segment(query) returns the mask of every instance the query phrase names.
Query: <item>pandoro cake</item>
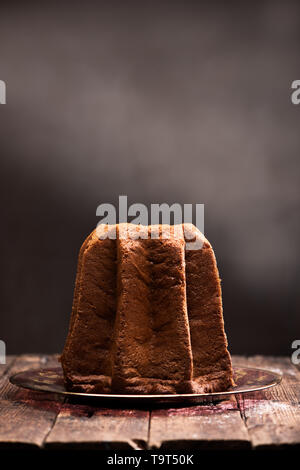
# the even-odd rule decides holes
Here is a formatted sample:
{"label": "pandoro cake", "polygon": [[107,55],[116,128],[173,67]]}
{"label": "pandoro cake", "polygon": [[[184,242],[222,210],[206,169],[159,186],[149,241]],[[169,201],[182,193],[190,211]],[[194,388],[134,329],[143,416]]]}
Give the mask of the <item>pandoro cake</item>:
{"label": "pandoro cake", "polygon": [[[66,388],[71,391],[90,393],[147,394],[199,393],[223,391],[233,385],[232,365],[224,329],[220,281],[214,253],[210,244],[200,231],[190,223],[177,226],[150,225],[138,227],[140,238],[133,239],[122,235],[133,228],[132,224],[98,226],[85,241],[80,249],[73,303],[68,335],[61,358]],[[199,243],[199,249],[186,249],[191,239]],[[164,236],[166,227],[169,231],[169,239]]]}

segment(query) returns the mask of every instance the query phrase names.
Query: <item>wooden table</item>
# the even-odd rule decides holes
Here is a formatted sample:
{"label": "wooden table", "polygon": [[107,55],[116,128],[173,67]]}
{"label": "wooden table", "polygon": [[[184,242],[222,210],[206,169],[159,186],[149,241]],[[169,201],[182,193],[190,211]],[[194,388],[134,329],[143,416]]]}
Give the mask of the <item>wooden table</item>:
{"label": "wooden table", "polygon": [[300,369],[292,365],[289,357],[233,357],[235,364],[266,368],[284,373],[282,384],[266,391],[242,396],[237,395],[222,402],[180,408],[160,409],[109,409],[93,404],[73,404],[59,396],[20,389],[10,384],[9,376],[24,369],[57,366],[57,356],[33,355],[23,355],[7,358],[7,365],[0,365],[0,449],[28,448],[33,449],[77,449],[94,448],[104,450],[158,449],[163,452],[170,451],[212,449],[262,449],[285,448],[294,449],[300,447]]}

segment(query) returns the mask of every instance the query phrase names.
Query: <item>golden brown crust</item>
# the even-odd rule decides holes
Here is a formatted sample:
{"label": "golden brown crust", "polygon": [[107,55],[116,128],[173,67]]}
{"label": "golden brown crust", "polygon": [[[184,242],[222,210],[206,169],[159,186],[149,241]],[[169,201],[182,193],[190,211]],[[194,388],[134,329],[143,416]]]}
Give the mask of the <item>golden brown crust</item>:
{"label": "golden brown crust", "polygon": [[186,303],[184,257],[184,239],[152,240],[118,240],[118,303],[115,330],[112,381],[112,391],[127,393],[172,393],[183,390],[191,389],[192,359]]}
{"label": "golden brown crust", "polygon": [[79,290],[81,273],[82,263],[83,254],[88,243],[95,233],[94,230],[85,240],[81,246],[78,257],[77,269],[75,283],[72,308],[69,329],[63,353],[60,358],[60,361],[64,361],[63,356],[67,353],[69,346],[70,339],[72,334],[73,328],[74,323],[77,311],[78,295]]}
{"label": "golden brown crust", "polygon": [[[209,243],[195,227],[185,224],[183,228],[189,241],[192,230],[196,241],[201,241],[201,249],[185,250],[185,239],[181,228],[177,231],[171,226],[170,238],[162,240],[162,232],[167,226],[139,227],[144,238],[135,240],[121,236],[124,230],[132,226],[124,224],[117,227],[117,239],[99,239],[99,232],[93,232],[86,240],[80,250],[77,275],[69,333],[61,359],[67,388],[71,390],[94,393],[183,393],[217,391],[224,390],[233,384],[231,364],[223,322],[220,281],[213,251]],[[156,240],[149,237],[150,232],[157,235]]]}
{"label": "golden brown crust", "polygon": [[[80,280],[76,293],[77,297],[75,301],[76,309],[71,330],[61,359],[65,378],[68,388],[79,390],[82,384],[84,390],[86,384],[94,383],[95,390],[109,392],[111,377],[111,343],[116,307],[116,252],[114,240],[99,240],[96,236],[92,236],[85,245],[82,255]],[[95,379],[96,375],[100,383]]]}

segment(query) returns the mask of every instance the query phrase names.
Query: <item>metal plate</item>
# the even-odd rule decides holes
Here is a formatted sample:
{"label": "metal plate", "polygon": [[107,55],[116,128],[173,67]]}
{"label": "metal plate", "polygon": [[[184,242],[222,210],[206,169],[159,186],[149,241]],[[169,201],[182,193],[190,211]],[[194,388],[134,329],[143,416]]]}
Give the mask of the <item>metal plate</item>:
{"label": "metal plate", "polygon": [[127,395],[105,394],[92,394],[73,392],[67,391],[65,388],[62,369],[58,366],[57,368],[33,369],[24,371],[16,374],[10,378],[11,383],[20,387],[36,391],[45,392],[49,392],[79,399],[96,399],[102,402],[120,401],[134,404],[153,403],[151,404],[168,403],[198,403],[223,399],[233,394],[241,394],[259,391],[272,387],[279,384],[281,380],[281,375],[267,370],[245,367],[234,367],[234,378],[236,385],[228,390],[223,392],[196,394],[149,395]]}

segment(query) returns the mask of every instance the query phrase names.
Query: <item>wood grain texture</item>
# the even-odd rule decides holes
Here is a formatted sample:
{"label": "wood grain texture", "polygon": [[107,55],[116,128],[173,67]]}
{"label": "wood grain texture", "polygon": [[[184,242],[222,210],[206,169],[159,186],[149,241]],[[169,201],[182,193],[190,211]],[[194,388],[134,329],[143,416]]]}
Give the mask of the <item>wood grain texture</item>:
{"label": "wood grain texture", "polygon": [[[61,405],[62,399],[49,394],[34,392],[16,387],[9,382],[8,375],[4,374],[0,379],[0,449],[13,447],[24,448],[28,448],[41,447],[55,420]],[[50,357],[38,355],[28,355],[17,357],[9,371],[10,376],[22,370],[30,368],[49,367],[57,365],[57,357],[52,356]]]}
{"label": "wood grain texture", "polygon": [[263,368],[283,373],[283,379],[280,385],[265,391],[244,395],[238,395],[237,398],[244,421],[245,420],[251,440],[253,448],[258,449],[262,449],[294,447],[300,447],[300,373],[287,357],[281,358],[256,356],[249,358],[235,358],[235,363],[251,366]]}
{"label": "wood grain texture", "polygon": [[219,402],[181,408],[140,410],[117,409],[105,409],[98,404],[74,403],[63,403],[63,399],[56,395],[29,391],[10,385],[9,376],[24,369],[57,366],[57,356],[25,355],[16,358],[8,356],[7,365],[0,367],[0,448],[44,448],[48,449],[61,448],[89,448],[123,450],[152,448],[164,451],[172,451],[192,449],[254,449],[291,448],[300,447],[300,370],[290,362],[290,358],[256,357],[234,357],[234,364],[265,368],[285,374],[282,384],[266,391],[243,395]]}
{"label": "wood grain texture", "polygon": [[9,355],[11,356],[6,356],[6,364],[0,364],[0,378],[4,375],[8,373],[9,370],[16,358],[16,356]]}
{"label": "wood grain texture", "polygon": [[132,450],[145,449],[147,444],[148,437],[149,417],[149,411],[139,410],[104,409],[85,405],[65,403],[57,418],[56,423],[46,439],[45,448],[59,448],[63,447],[84,449],[115,450]]}
{"label": "wood grain texture", "polygon": [[152,448],[158,448],[163,450],[178,449],[246,449],[251,447],[250,441],[246,427],[239,410],[235,398],[233,397],[229,400],[225,400],[215,404],[207,404],[185,408],[169,409],[156,410],[151,413],[151,419],[149,439],[149,446]]}

